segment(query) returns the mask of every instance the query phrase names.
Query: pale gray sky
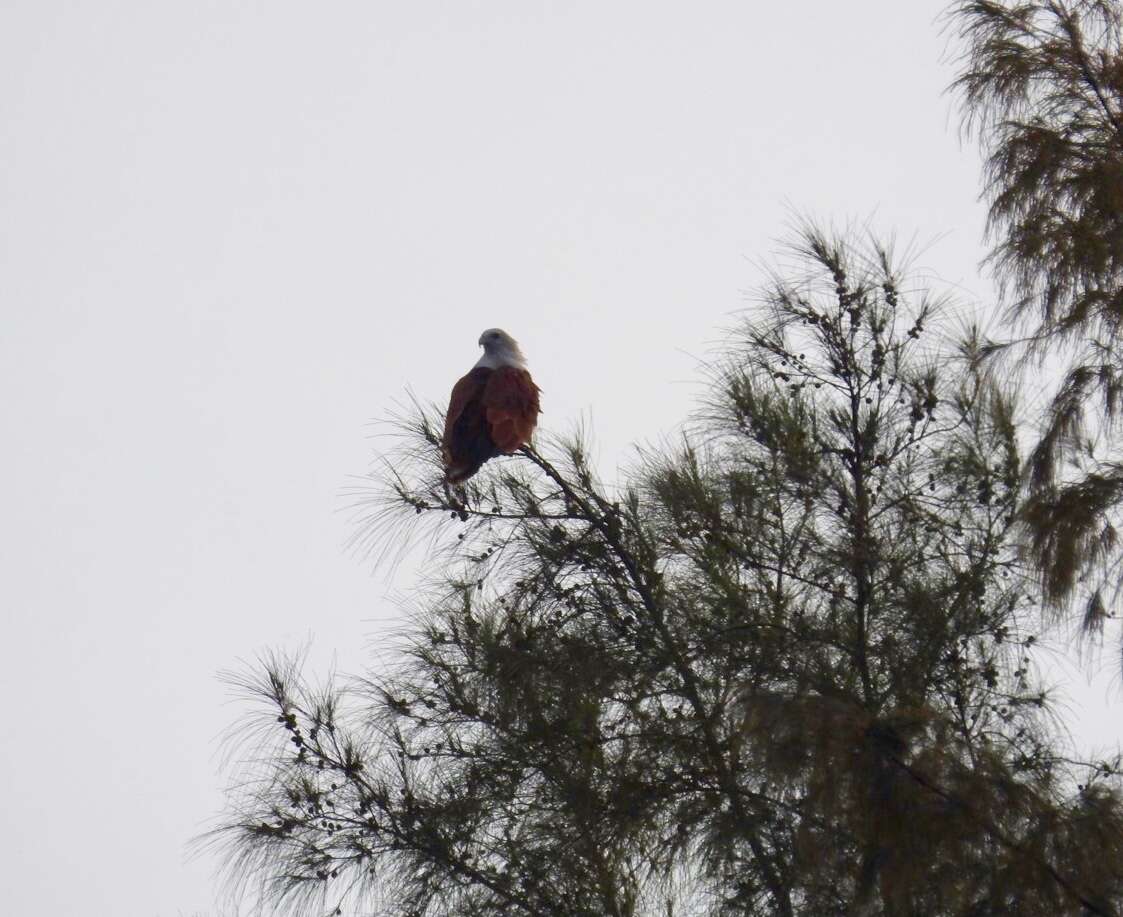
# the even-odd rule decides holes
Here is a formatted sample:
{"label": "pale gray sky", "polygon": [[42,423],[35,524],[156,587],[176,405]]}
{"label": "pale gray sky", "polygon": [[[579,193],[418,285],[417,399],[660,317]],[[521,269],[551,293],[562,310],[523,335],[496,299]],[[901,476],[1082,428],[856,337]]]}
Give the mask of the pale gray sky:
{"label": "pale gray sky", "polygon": [[[408,569],[391,582],[342,550],[350,531],[340,493],[372,457],[367,421],[385,413],[406,388],[439,401],[476,356],[479,330],[502,325],[521,341],[544,393],[544,427],[561,432],[589,419],[610,477],[633,442],[653,439],[683,419],[699,389],[696,367],[762,276],[760,267],[795,210],[841,221],[865,218],[926,244],[918,263],[975,303],[989,300],[975,266],[982,252],[976,152],[958,143],[937,19],[944,2],[540,2],[536,0],[298,3],[9,0],[0,5],[0,430],[0,587],[2,598],[0,782],[7,788],[0,865],[5,912],[63,917],[217,914],[212,859],[186,860],[185,845],[221,807],[218,737],[239,713],[215,675],[262,650],[313,641],[316,666],[336,655],[343,670],[360,666],[370,637],[397,620],[389,590],[409,592]],[[1079,680],[1069,723],[1101,744],[1120,736],[1105,678],[1086,690]]]}

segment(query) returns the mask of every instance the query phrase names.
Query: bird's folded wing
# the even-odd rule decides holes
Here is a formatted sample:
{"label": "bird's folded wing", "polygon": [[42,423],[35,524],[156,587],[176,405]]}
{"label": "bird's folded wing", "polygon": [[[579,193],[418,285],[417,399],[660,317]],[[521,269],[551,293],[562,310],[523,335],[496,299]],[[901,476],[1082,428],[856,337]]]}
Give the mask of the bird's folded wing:
{"label": "bird's folded wing", "polygon": [[451,449],[457,424],[461,419],[469,405],[481,398],[489,379],[493,374],[492,370],[485,368],[475,368],[457,381],[451,392],[449,406],[446,413],[442,444],[442,450],[445,455],[446,464],[450,459]]}

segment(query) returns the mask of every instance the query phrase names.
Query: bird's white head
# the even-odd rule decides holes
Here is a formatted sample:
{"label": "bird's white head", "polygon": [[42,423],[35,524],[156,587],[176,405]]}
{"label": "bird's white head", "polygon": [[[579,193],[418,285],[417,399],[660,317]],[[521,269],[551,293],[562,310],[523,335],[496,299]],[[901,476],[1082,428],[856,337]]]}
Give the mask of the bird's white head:
{"label": "bird's white head", "polygon": [[476,365],[494,369],[504,366],[516,366],[522,368],[526,368],[526,361],[517,342],[507,333],[501,329],[492,328],[484,331],[481,335],[478,342],[484,349],[484,354]]}

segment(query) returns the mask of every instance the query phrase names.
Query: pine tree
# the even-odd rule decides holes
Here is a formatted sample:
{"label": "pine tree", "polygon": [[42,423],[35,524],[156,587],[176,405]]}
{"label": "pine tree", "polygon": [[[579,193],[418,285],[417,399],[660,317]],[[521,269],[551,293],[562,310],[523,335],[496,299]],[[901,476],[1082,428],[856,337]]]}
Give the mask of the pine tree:
{"label": "pine tree", "polygon": [[1041,608],[1038,581],[1019,561],[1014,539],[1021,468],[1014,396],[978,370],[978,336],[953,334],[941,303],[900,272],[884,246],[853,245],[808,227],[713,369],[709,398],[677,446],[655,449],[618,490],[600,481],[578,439],[541,442],[518,457],[491,463],[459,493],[439,485],[436,412],[422,409],[406,420],[402,447],[375,476],[374,541],[429,538],[435,585],[422,594],[409,645],[394,668],[363,680],[310,688],[295,661],[276,658],[237,680],[265,709],[249,729],[227,820],[211,839],[227,846],[232,880],[275,910],[415,915],[1116,914],[1123,908],[1123,816],[1115,762],[1072,763],[1059,754],[1032,660]]}
{"label": "pine tree", "polygon": [[1054,356],[1065,364],[1063,378],[1049,406],[1038,443],[1027,463],[1032,496],[1023,509],[1031,553],[1040,569],[1047,600],[1060,607],[1075,599],[1085,600],[1084,628],[1091,634],[1101,633],[1111,602],[1105,588],[1119,583],[1117,522],[1123,499],[1123,458],[1116,433],[1123,400],[1123,359],[1119,346],[1123,320],[1123,41],[1121,7],[1113,0],[1047,0],[956,3],[950,18],[965,44],[962,72],[955,84],[962,98],[966,129],[981,139],[986,155],[984,195],[989,205],[989,230],[995,244],[990,259],[1015,322],[1026,334],[1031,356]]}

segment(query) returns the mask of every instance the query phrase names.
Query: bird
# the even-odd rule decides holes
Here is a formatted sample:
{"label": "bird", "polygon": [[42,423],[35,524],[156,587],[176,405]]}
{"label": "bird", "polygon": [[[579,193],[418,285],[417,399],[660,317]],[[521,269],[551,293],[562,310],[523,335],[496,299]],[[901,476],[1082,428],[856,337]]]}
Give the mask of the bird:
{"label": "bird", "polygon": [[459,485],[469,479],[490,459],[502,454],[512,454],[528,443],[535,429],[540,411],[540,390],[529,373],[525,358],[517,342],[506,332],[498,328],[484,330],[478,342],[485,352],[470,371],[457,381],[452,389],[441,442],[441,453],[447,484]]}

